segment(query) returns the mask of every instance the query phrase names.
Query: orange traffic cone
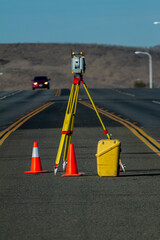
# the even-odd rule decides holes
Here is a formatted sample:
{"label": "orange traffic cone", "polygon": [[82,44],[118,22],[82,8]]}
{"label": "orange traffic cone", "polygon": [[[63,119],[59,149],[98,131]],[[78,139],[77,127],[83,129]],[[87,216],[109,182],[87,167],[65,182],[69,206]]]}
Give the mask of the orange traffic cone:
{"label": "orange traffic cone", "polygon": [[66,174],[62,175],[64,177],[76,176],[80,176],[83,174],[79,174],[78,171],[76,160],[74,149],[74,145],[72,144],[70,144],[69,147],[68,159],[67,164]]}
{"label": "orange traffic cone", "polygon": [[31,169],[30,171],[26,171],[25,173],[45,173],[49,171],[43,171],[42,168],[40,157],[38,146],[38,143],[36,142],[34,142],[33,147],[32,154]]}

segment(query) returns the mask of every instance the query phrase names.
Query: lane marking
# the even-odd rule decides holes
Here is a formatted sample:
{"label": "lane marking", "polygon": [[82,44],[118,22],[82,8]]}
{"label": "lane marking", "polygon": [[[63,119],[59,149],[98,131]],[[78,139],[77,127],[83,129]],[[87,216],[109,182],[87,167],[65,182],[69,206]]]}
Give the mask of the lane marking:
{"label": "lane marking", "polygon": [[61,89],[55,89],[53,96],[56,97],[61,95]]}
{"label": "lane marking", "polygon": [[24,90],[19,90],[14,92],[13,92],[0,98],[0,100],[2,100],[9,97],[13,96],[23,91]]}
{"label": "lane marking", "polygon": [[[159,143],[154,139],[146,133],[140,128],[133,123],[132,123],[125,119],[120,118],[119,116],[113,115],[113,114],[106,111],[98,107],[97,108],[98,112],[110,118],[115,121],[119,122],[120,123],[130,130],[135,135],[144,143],[153,151],[159,156],[160,156],[160,143]],[[78,101],[85,106],[86,106],[94,110],[93,106],[89,103],[85,101],[81,100],[83,101]]]}
{"label": "lane marking", "polygon": [[151,101],[156,104],[160,104],[160,102],[158,101],[153,101],[155,100]]}
{"label": "lane marking", "polygon": [[116,89],[112,89],[112,90],[124,95],[129,95],[127,96],[135,97],[135,94],[130,93],[121,91]]}
{"label": "lane marking", "polygon": [[[19,121],[17,121],[8,127],[2,127],[6,129],[0,132],[0,147],[6,139],[11,133],[15,131],[24,123],[32,117],[42,111],[55,103],[56,102],[50,102],[48,103],[47,103],[39,107],[28,113],[28,112],[24,115],[20,115],[23,117],[21,118],[15,118]],[[2,100],[8,97],[13,96],[18,93],[23,91],[24,90],[19,90],[17,91],[16,91],[8,95],[4,96],[1,98],[0,99],[1,100]],[[61,89],[55,89],[54,96],[60,96],[61,94]]]}
{"label": "lane marking", "polygon": [[0,147],[6,139],[10,134],[18,129],[21,125],[34,116],[40,112],[54,104],[56,102],[49,102],[45,104],[44,104],[41,106],[37,108],[29,113],[25,115],[17,121],[1,132],[0,133]]}

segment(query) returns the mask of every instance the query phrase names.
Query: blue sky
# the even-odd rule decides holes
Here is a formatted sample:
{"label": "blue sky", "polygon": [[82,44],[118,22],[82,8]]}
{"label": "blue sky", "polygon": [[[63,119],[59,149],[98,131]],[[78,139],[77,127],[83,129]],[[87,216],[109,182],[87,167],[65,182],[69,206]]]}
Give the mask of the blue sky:
{"label": "blue sky", "polygon": [[160,0],[78,0],[80,1],[72,0],[0,0],[0,43],[72,43],[91,43],[113,45],[144,47],[151,47],[156,45],[160,45],[160,24],[156,25],[153,24],[154,21],[160,21]]}

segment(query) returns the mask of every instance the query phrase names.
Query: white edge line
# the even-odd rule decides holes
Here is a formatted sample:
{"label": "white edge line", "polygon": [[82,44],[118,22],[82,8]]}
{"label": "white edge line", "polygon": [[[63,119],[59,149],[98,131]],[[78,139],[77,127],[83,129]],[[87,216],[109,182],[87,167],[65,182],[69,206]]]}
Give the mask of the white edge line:
{"label": "white edge line", "polygon": [[156,104],[160,104],[160,102],[158,101],[153,101],[155,100],[151,101]]}
{"label": "white edge line", "polygon": [[8,95],[6,95],[0,98],[0,100],[2,100],[11,96],[13,96],[19,93],[20,92],[24,91],[23,90],[19,90],[14,92],[13,92]]}
{"label": "white edge line", "polygon": [[121,94],[130,96],[135,97],[135,95],[131,93],[121,91],[116,89],[111,89]]}

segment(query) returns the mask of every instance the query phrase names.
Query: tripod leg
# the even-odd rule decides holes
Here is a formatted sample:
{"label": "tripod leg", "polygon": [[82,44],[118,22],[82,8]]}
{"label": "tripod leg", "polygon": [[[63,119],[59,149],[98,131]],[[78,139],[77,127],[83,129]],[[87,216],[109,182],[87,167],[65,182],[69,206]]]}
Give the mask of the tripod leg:
{"label": "tripod leg", "polygon": [[87,94],[94,109],[97,115],[97,117],[98,117],[101,124],[104,130],[104,131],[106,134],[109,140],[110,138],[110,136],[107,131],[105,127],[99,114],[95,105],[89,92],[85,83],[83,81],[83,85]]}
{"label": "tripod leg", "polygon": [[69,147],[71,140],[71,135],[73,133],[75,118],[77,106],[79,93],[79,89],[80,87],[78,83],[76,86],[75,94],[74,95],[73,104],[71,108],[72,113],[73,111],[71,118],[71,123],[70,128],[71,134],[69,134],[66,136],[65,148],[64,150],[63,165],[63,170],[65,170],[66,162],[67,164],[68,153]]}
{"label": "tripod leg", "polygon": [[70,130],[70,128],[71,118],[72,114],[67,114],[65,117],[65,119],[62,130],[61,135],[62,133],[61,137],[58,150],[56,159],[55,164],[54,172],[56,176],[56,174],[58,169],[58,167],[61,157],[62,153],[65,140],[67,132],[71,131]]}
{"label": "tripod leg", "polygon": [[71,106],[72,108],[73,99],[75,90],[75,86],[73,83],[72,85],[69,98],[66,110],[66,114],[71,112]]}
{"label": "tripod leg", "polygon": [[56,175],[58,168],[59,163],[61,158],[62,153],[65,140],[67,132],[71,129],[70,128],[72,113],[71,112],[73,99],[74,93],[74,84],[72,84],[72,85],[69,98],[66,111],[63,125],[62,130],[61,137],[58,150],[56,158],[54,171],[55,175]]}

